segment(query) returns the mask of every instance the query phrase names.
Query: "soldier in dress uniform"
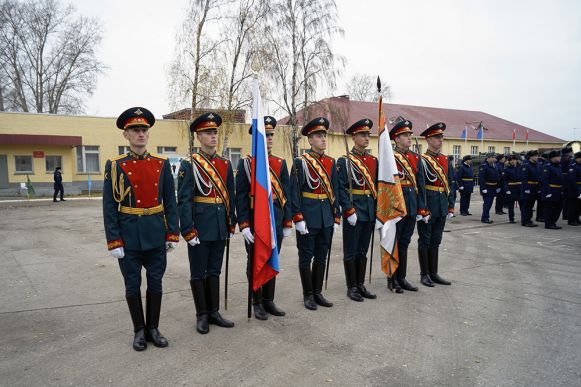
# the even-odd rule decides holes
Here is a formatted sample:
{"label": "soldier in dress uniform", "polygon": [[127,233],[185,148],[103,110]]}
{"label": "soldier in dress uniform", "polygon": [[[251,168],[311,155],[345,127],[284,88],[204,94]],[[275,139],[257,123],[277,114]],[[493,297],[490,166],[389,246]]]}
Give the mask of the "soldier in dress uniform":
{"label": "soldier in dress uniform", "polygon": [[307,309],[316,310],[318,305],[331,308],[333,304],[322,295],[322,287],[325,273],[326,259],[331,243],[334,227],[339,227],[340,221],[340,215],[339,202],[336,197],[338,183],[336,167],[334,159],[324,154],[326,147],[326,134],[329,127],[329,121],[323,117],[319,117],[306,124],[301,131],[302,136],[307,136],[312,149],[294,160],[293,169],[291,176],[291,204],[293,219],[297,233],[297,244],[299,256],[299,269],[303,291],[304,304]]}
{"label": "soldier in dress uniform", "polygon": [[542,198],[541,174],[543,169],[545,165],[550,165],[549,156],[549,151],[543,152],[540,156],[538,160],[539,187],[538,192],[538,196],[536,212],[536,216],[535,221],[543,223],[545,222],[544,215],[544,201]]}
{"label": "soldier in dress uniform", "polygon": [[496,161],[495,166],[497,170],[499,178],[498,184],[498,188],[496,196],[495,209],[495,213],[498,215],[502,215],[506,214],[503,209],[505,202],[505,192],[501,189],[503,185],[506,156],[503,154],[497,154],[496,157]]}
{"label": "soldier in dress uniform", "polygon": [[496,158],[494,153],[488,153],[485,158],[485,162],[480,166],[478,179],[479,179],[480,192],[483,198],[483,210],[480,222],[490,224],[494,222],[490,219],[490,211],[495,195],[501,191],[499,174],[498,169],[495,165]]}
{"label": "soldier in dress uniform", "polygon": [[419,290],[406,279],[408,250],[414,230],[417,221],[429,222],[429,212],[426,207],[425,174],[420,155],[410,150],[412,143],[413,123],[407,119],[396,124],[390,131],[390,137],[395,143],[394,155],[400,178],[400,183],[406,207],[407,215],[396,224],[396,236],[398,247],[399,264],[392,278],[388,278],[388,288],[393,289],[397,293],[403,293],[403,290],[414,291]]}
{"label": "soldier in dress uniform", "polygon": [[[130,151],[106,162],[103,189],[103,207],[104,225],[108,248],[111,255],[117,259],[125,282],[126,298],[134,328],[133,348],[138,352],[146,349],[148,340],[158,347],[166,347],[168,342],[159,331],[158,327],[162,297],[162,280],[166,267],[166,253],[172,251],[179,241],[177,208],[176,204],[174,184],[169,161],[165,157],[147,152],[146,148],[149,136],[149,129],[155,124],[155,118],[150,111],[142,107],[134,107],[123,112],[117,119],[117,127],[123,131],[123,135],[129,143]],[[146,313],[144,317],[140,288],[142,266],[146,271],[147,284],[146,299]]]}
{"label": "soldier in dress uniform", "polygon": [[560,163],[562,172],[564,179],[563,202],[563,220],[567,220],[569,225],[575,225],[576,197],[576,187],[572,187],[571,183],[572,179],[569,178],[570,171],[573,160],[573,151],[571,147],[564,147],[561,151],[561,159]]}
{"label": "soldier in dress uniform", "polygon": [[472,157],[469,155],[465,155],[462,160],[462,164],[457,168],[456,176],[456,180],[458,185],[458,190],[460,193],[460,215],[465,216],[472,215],[469,210],[471,195],[473,193],[474,185],[474,173],[472,167]]}
{"label": "soldier in dress uniform", "polygon": [[549,163],[544,165],[541,172],[541,197],[543,202],[545,226],[546,229],[561,229],[562,227],[556,224],[562,209],[563,197],[563,190],[564,180],[560,165],[560,151],[551,151],[548,155],[548,159]]}
{"label": "soldier in dress uniform", "polygon": [[[280,253],[283,238],[290,236],[292,229],[292,217],[289,200],[290,196],[289,176],[286,161],[271,154],[271,150],[273,145],[277,120],[271,116],[264,116],[264,121],[270,173],[273,196],[273,205],[276,227],[278,252]],[[254,235],[251,222],[254,199],[251,195],[251,184],[252,156],[247,156],[238,162],[236,177],[236,209],[238,224],[245,241],[247,254],[251,254],[252,250],[251,246],[254,242]],[[267,313],[276,316],[284,316],[285,312],[277,307],[274,302],[275,286],[276,277],[274,277],[257,290],[253,291],[252,298],[255,319],[268,320]],[[247,275],[251,269],[247,264]],[[248,134],[253,134],[251,126]]]}
{"label": "soldier in dress uniform", "polygon": [[509,222],[512,223],[516,223],[514,219],[514,211],[515,203],[516,201],[522,214],[522,204],[520,191],[522,183],[522,168],[518,166],[519,157],[513,154],[508,157],[508,166],[504,169],[503,189],[505,196],[505,201],[508,206]]}
{"label": "soldier in dress uniform", "polygon": [[448,285],[452,284],[438,275],[439,250],[446,221],[454,216],[455,193],[452,188],[453,176],[453,169],[447,156],[440,153],[443,144],[444,132],[446,128],[445,123],[440,122],[431,126],[420,134],[425,137],[429,149],[421,156],[424,169],[426,194],[426,206],[429,213],[418,225],[419,238],[418,242],[421,282],[424,286],[432,287],[436,284]]}
{"label": "soldier in dress uniform", "polygon": [[367,149],[369,143],[370,133],[373,123],[371,119],[363,119],[356,122],[347,129],[345,133],[352,136],[354,146],[348,155],[339,158],[337,162],[338,176],[338,189],[337,194],[343,213],[343,234],[344,266],[347,289],[347,296],[354,301],[364,301],[364,298],[375,299],[376,295],[369,292],[364,285],[368,250],[375,223],[375,206],[377,195],[377,158],[371,155]]}
{"label": "soldier in dress uniform", "polygon": [[522,202],[521,211],[521,225],[527,227],[537,227],[538,225],[532,222],[533,210],[535,203],[540,199],[540,187],[539,180],[540,172],[538,162],[539,155],[537,150],[531,150],[526,153],[525,157],[526,159],[521,168],[522,173],[521,176],[521,198]]}
{"label": "soldier in dress uniform", "polygon": [[234,323],[222,317],[219,311],[219,301],[220,297],[219,282],[226,241],[234,235],[236,221],[235,208],[234,176],[230,161],[218,155],[216,151],[218,132],[222,119],[218,114],[210,112],[199,116],[190,125],[190,130],[201,144],[199,152],[191,155],[191,160],[182,160],[178,176],[178,206],[180,218],[180,229],[183,237],[188,243],[188,252],[191,276],[190,283],[196,310],[197,324],[196,328],[199,333],[204,334],[209,332],[209,324],[227,328],[233,327]]}
{"label": "soldier in dress uniform", "polygon": [[569,184],[568,195],[568,200],[572,200],[570,203],[568,224],[572,226],[580,226],[581,224],[579,220],[581,213],[581,152],[576,152],[573,157],[573,161],[570,166],[568,177]]}

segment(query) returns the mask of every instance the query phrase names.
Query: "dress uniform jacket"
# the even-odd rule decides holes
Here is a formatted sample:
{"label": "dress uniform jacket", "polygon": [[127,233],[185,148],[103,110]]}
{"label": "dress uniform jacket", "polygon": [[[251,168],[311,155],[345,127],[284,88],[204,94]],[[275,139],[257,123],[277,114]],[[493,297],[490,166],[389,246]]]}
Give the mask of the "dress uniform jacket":
{"label": "dress uniform jacket", "polygon": [[522,174],[522,168],[519,166],[509,166],[504,169],[503,189],[505,193],[510,191],[510,194],[506,196],[506,201],[519,201],[521,198]]}
{"label": "dress uniform jacket", "polygon": [[106,161],[103,190],[103,208],[105,231],[109,251],[122,246],[127,250],[143,251],[161,247],[168,241],[179,242],[178,223],[178,216],[175,195],[174,182],[169,161],[164,157],[147,152],[140,156],[131,152]]}
{"label": "dress uniform jacket", "polygon": [[[280,240],[282,236],[283,227],[292,228],[292,217],[290,199],[290,183],[286,160],[269,154],[269,162],[271,182],[273,190],[273,206],[275,218],[277,237]],[[237,167],[236,180],[236,212],[239,228],[241,230],[250,226],[251,218],[251,209],[253,201],[250,196],[251,192],[250,174],[252,166],[251,163],[251,156],[240,160]]]}
{"label": "dress uniform jacket", "polygon": [[439,217],[445,217],[449,213],[454,211],[455,197],[455,193],[452,188],[453,178],[453,170],[447,156],[442,154],[436,154],[428,151],[421,156],[424,164],[426,180],[426,206],[433,219]]}
{"label": "dress uniform jacket", "polygon": [[[371,222],[375,221],[375,201],[377,182],[377,169],[378,163],[377,158],[366,152],[362,154],[354,149],[349,153],[352,161],[351,165],[347,169],[347,156],[340,157],[337,162],[338,176],[338,182],[340,189],[336,192],[345,218],[356,212],[358,221],[365,222]],[[349,179],[351,179],[351,186],[353,203],[350,201],[349,188]],[[371,181],[372,185],[368,183]]]}
{"label": "dress uniform jacket", "polygon": [[[303,160],[304,155],[295,159],[291,179],[291,204],[293,219],[295,223],[305,220],[308,229],[319,229],[331,227],[336,223],[340,223],[340,212],[339,201],[335,197],[329,198],[321,182],[312,182],[318,178],[314,169]],[[334,159],[326,155],[321,155],[311,151],[307,153],[317,160],[318,164],[324,171],[330,182],[332,189],[332,195],[335,196],[338,191],[338,184],[336,164]]]}
{"label": "dress uniform jacket", "polygon": [[[522,173],[521,178],[521,198],[525,200],[533,200],[539,199],[540,183],[540,174],[539,163],[533,163],[528,160],[523,163],[523,165],[521,168]],[[531,191],[528,193],[524,192],[526,191]]]}
{"label": "dress uniform jacket", "polygon": [[[197,155],[206,164],[206,168],[198,167],[198,163],[187,160],[182,160],[178,176],[178,203],[180,219],[180,232],[187,242],[198,235],[200,242],[226,240],[230,234],[234,232],[236,223],[234,179],[233,172],[230,161],[217,155],[208,155],[200,151]],[[214,181],[218,181],[222,186],[222,190],[216,187],[210,178],[210,174],[216,174]]]}
{"label": "dress uniform jacket", "polygon": [[[560,164],[555,164],[549,163],[543,166],[541,174],[541,180],[542,200],[552,202],[561,202],[563,197],[563,192],[564,178],[561,171]],[[551,197],[547,198],[550,193]]]}
{"label": "dress uniform jacket", "polygon": [[458,188],[462,187],[465,189],[461,190],[465,193],[473,193],[474,185],[474,173],[472,167],[463,162],[457,169],[456,178]]}
{"label": "dress uniform jacket", "polygon": [[419,154],[411,151],[404,151],[397,148],[394,151],[394,155],[399,174],[402,191],[408,215],[414,217],[418,215],[426,216],[428,213],[425,201],[426,197],[425,186],[424,167]]}
{"label": "dress uniform jacket", "polygon": [[[479,179],[480,192],[482,196],[492,197],[496,196],[496,190],[501,188],[500,183],[500,177],[498,173],[498,169],[494,165],[490,165],[488,162],[484,162],[479,168],[479,172],[478,181]],[[487,191],[486,193],[483,193],[483,189]]]}

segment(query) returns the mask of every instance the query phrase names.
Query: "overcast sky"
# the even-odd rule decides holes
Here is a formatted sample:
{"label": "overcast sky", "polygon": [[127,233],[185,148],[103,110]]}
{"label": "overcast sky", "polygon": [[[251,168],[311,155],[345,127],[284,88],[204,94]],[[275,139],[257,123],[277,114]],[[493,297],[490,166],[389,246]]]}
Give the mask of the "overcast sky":
{"label": "overcast sky", "polygon": [[[581,1],[571,0],[515,0],[511,1],[491,0],[410,0],[402,1],[380,0],[337,0],[341,25],[345,31],[345,37],[334,42],[337,51],[348,60],[342,79],[347,80],[355,73],[382,74],[383,82],[392,85],[393,103],[483,111],[568,140],[573,139],[574,129],[576,140],[581,138]],[[103,0],[97,1],[78,0],[70,2],[84,15],[99,17],[104,28],[104,38],[99,55],[109,68],[99,80],[95,94],[87,103],[87,115],[116,116],[127,107],[141,105],[150,108],[158,118],[170,111],[168,100],[166,70],[172,56],[175,33],[181,21],[187,0]],[[332,94],[346,94],[345,86],[342,82]]]}

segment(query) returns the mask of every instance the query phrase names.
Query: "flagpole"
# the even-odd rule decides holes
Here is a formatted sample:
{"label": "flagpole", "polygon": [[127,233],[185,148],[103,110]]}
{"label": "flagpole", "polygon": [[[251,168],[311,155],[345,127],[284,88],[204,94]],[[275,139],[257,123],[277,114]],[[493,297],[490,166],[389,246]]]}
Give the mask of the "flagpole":
{"label": "flagpole", "polygon": [[513,152],[516,151],[516,129],[513,129]]}

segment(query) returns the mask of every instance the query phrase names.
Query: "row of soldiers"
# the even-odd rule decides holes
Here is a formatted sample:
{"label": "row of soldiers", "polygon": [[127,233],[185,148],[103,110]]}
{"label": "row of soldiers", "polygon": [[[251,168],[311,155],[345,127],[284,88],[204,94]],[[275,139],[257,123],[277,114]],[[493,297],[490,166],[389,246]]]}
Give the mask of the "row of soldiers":
{"label": "row of soldiers", "polygon": [[[224,255],[237,225],[244,239],[247,252],[251,253],[254,240],[252,225],[253,200],[251,190],[252,156],[240,160],[235,175],[230,161],[217,155],[218,131],[223,119],[216,113],[203,113],[190,124],[190,130],[200,144],[200,150],[181,162],[178,174],[178,193],[176,202],[174,182],[167,158],[146,151],[149,129],[156,123],[153,114],[143,107],[135,107],[122,112],[116,123],[129,143],[130,152],[107,161],[104,175],[103,210],[106,238],[110,254],[118,260],[125,284],[126,298],[134,328],[133,348],[138,351],[146,349],[148,341],[159,347],[167,347],[168,341],[158,330],[162,293],[162,280],[166,267],[166,254],[176,248],[180,233],[188,245],[191,289],[196,311],[196,330],[202,334],[208,333],[210,325],[231,328],[235,324],[219,313],[219,282]],[[372,119],[360,119],[345,131],[355,143],[350,152],[337,161],[325,154],[329,121],[323,117],[316,118],[302,127],[301,134],[309,139],[310,150],[294,160],[290,174],[285,160],[270,154],[274,141],[276,122],[275,117],[265,116],[264,121],[272,187],[278,249],[290,234],[294,222],[304,306],[310,310],[334,305],[321,293],[334,231],[343,224],[344,267],[348,298],[358,302],[377,297],[364,286],[368,250],[375,223],[379,160],[368,151]],[[446,124],[437,122],[421,133],[428,143],[428,151],[421,155],[411,152],[412,126],[411,121],[401,121],[391,129],[390,136],[396,145],[394,152],[408,214],[397,225],[399,267],[389,278],[388,288],[398,293],[419,290],[406,279],[408,248],[417,222],[419,235],[418,250],[421,283],[429,287],[452,284],[438,274],[439,249],[446,220],[454,216],[453,170],[446,156],[441,153]],[[269,315],[284,316],[285,312],[274,303],[275,282],[274,278],[252,293],[254,316],[265,321]],[[146,313],[144,315],[140,289],[142,267],[147,271]]]}
{"label": "row of soldiers", "polygon": [[[525,160],[522,164],[519,156],[514,154],[508,156],[508,163],[504,164],[506,156],[488,153],[479,169],[478,182],[483,201],[483,208],[481,222],[489,224],[493,222],[490,218],[490,210],[496,196],[496,214],[504,215],[503,206],[508,207],[509,223],[515,223],[515,202],[519,206],[521,214],[521,225],[525,227],[538,227],[532,220],[534,207],[536,202],[536,221],[545,223],[546,229],[562,229],[556,223],[562,210],[564,219],[572,226],[580,226],[579,216],[581,215],[581,152],[572,153],[572,149],[567,147],[560,151],[554,150],[540,156],[537,150],[528,151],[525,156]],[[474,177],[471,156],[466,155],[456,173],[456,182],[460,195],[460,214],[464,216],[471,215],[469,211],[470,197],[474,189]]]}

